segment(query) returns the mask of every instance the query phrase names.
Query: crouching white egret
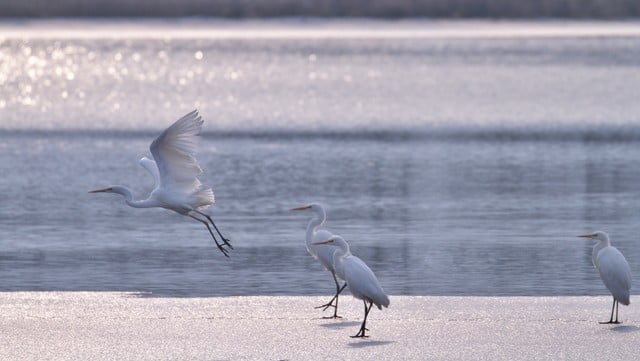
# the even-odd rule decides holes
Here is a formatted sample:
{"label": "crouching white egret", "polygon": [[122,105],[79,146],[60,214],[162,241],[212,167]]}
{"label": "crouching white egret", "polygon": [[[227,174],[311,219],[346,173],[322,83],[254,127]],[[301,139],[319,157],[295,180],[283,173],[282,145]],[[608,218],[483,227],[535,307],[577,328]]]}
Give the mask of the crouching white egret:
{"label": "crouching white egret", "polygon": [[[621,252],[610,244],[610,241],[607,233],[600,231],[589,234],[579,235],[578,237],[594,239],[599,242],[593,247],[592,258],[593,265],[598,269],[601,279],[613,296],[613,303],[610,320],[607,322],[599,322],[602,324],[618,324],[618,313],[619,303],[626,305],[630,305],[631,271],[629,265]],[[614,319],[614,309],[615,311],[615,322]]]}
{"label": "crouching white egret", "polygon": [[326,304],[316,307],[327,309],[330,307],[334,307],[334,315],[326,318],[340,318],[337,313],[338,309],[338,299],[339,295],[346,286],[346,284],[341,286],[337,278],[333,263],[333,253],[338,249],[330,245],[314,245],[313,242],[328,240],[334,234],[324,229],[317,229],[324,224],[326,217],[326,213],[323,206],[318,203],[312,203],[308,205],[291,209],[295,211],[312,211],[313,215],[307,227],[306,234],[306,246],[308,253],[318,260],[325,269],[331,273],[335,283],[336,288],[336,292],[333,298]]}
{"label": "crouching white egret", "polygon": [[352,337],[367,337],[364,331],[367,331],[366,324],[367,318],[372,306],[374,304],[381,310],[382,306],[388,307],[390,302],[373,271],[359,258],[351,254],[348,243],[341,236],[333,236],[327,240],[313,243],[311,245],[332,245],[338,248],[333,255],[334,267],[337,271],[339,276],[343,277],[351,292],[355,298],[363,300],[364,304],[364,318],[360,329],[358,333]]}
{"label": "crouching white egret", "polygon": [[[228,257],[228,251],[225,247],[233,248],[229,240],[221,234],[210,215],[202,212],[214,203],[214,194],[211,188],[203,186],[197,176],[202,175],[202,170],[195,158],[199,142],[203,121],[196,109],[181,118],[161,133],[151,144],[150,150],[154,160],[143,157],[139,162],[153,177],[155,181],[155,188],[146,200],[133,200],[132,193],[128,188],[121,186],[113,186],[88,192],[91,193],[114,193],[122,195],[129,206],[137,208],[145,208],[160,207],[172,210],[182,215],[188,216],[204,224],[221,252]],[[209,225],[209,221],[221,239],[221,244],[217,239]]]}

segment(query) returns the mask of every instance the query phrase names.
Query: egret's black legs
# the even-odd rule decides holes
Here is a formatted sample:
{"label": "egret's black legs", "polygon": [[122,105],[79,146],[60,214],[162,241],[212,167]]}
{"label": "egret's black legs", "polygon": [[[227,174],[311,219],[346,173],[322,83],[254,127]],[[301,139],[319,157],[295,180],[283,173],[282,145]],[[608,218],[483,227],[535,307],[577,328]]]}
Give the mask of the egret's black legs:
{"label": "egret's black legs", "polygon": [[369,331],[366,327],[366,323],[368,315],[372,307],[372,302],[369,302],[369,306],[367,306],[367,302],[365,299],[364,304],[365,311],[364,314],[364,319],[362,323],[361,327],[359,331],[356,335],[350,337],[355,338],[366,338],[365,331]]}
{"label": "egret's black legs", "polygon": [[[326,311],[329,307],[333,307],[334,309],[334,315],[332,316],[322,317],[326,319],[333,318],[342,318],[341,316],[337,315],[338,303],[339,295],[345,287],[346,289],[347,284],[345,282],[345,284],[341,286],[337,285],[336,292],[336,293],[329,303],[314,308],[323,308],[323,311]],[[333,303],[335,299],[335,306]]]}
{"label": "egret's black legs", "polygon": [[[334,271],[332,274],[336,287],[336,293],[332,299],[327,303],[323,305],[315,307],[316,308],[323,308],[323,311],[326,311],[329,307],[333,307],[334,309],[334,314],[333,316],[323,317],[324,318],[340,318],[342,317],[337,315],[338,303],[339,294],[342,292],[347,285],[346,282],[344,285],[340,286]],[[334,302],[335,300],[335,305],[333,304]]]}
{"label": "egret's black legs", "polygon": [[343,285],[339,288],[337,288],[337,292],[335,296],[335,305],[333,318],[342,318],[342,317],[337,315],[338,303],[339,294],[345,289],[347,285],[346,281],[344,285]]}
{"label": "egret's black legs", "polygon": [[203,216],[207,218],[207,219],[213,226],[219,236],[226,246],[227,245],[230,249],[234,249],[230,242],[230,240],[224,237],[219,230],[215,224],[211,216],[202,212],[195,210],[195,212],[196,212]]}
{"label": "egret's black legs", "polygon": [[[618,313],[619,305],[618,301],[614,298],[612,308],[610,320],[606,322],[600,322],[600,324],[617,324],[622,323],[618,321]],[[614,319],[614,309],[615,311],[615,322]]]}
{"label": "egret's black legs", "polygon": [[194,216],[190,214],[188,216],[202,223],[206,226],[216,245],[223,254],[227,257],[229,257],[228,253],[229,251],[223,247],[226,244],[220,244],[215,236],[208,223],[208,222],[205,221]]}

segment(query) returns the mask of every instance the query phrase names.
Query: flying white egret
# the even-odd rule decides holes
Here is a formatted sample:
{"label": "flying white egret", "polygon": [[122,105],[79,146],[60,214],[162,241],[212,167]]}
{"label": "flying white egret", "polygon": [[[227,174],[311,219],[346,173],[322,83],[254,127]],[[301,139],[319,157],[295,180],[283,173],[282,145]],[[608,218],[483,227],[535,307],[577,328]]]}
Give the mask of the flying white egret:
{"label": "flying white egret", "polygon": [[[338,307],[338,301],[339,295],[346,286],[346,284],[341,286],[336,276],[333,263],[333,253],[338,249],[330,245],[313,245],[312,242],[326,240],[334,235],[325,229],[317,229],[324,224],[326,217],[326,213],[323,206],[318,203],[313,203],[308,205],[291,209],[295,211],[302,211],[309,210],[313,212],[313,216],[308,224],[306,232],[306,246],[308,253],[318,260],[325,269],[331,273],[335,283],[336,288],[336,292],[333,298],[326,304],[316,307],[327,309],[330,307],[334,307],[334,315],[326,318],[341,318],[337,315]],[[335,305],[333,304],[335,300]]]}
{"label": "flying white egret", "polygon": [[[619,303],[626,305],[630,305],[631,272],[630,268],[625,258],[619,250],[611,245],[607,232],[598,231],[591,234],[587,234],[576,236],[578,237],[594,239],[599,242],[593,247],[592,258],[593,265],[598,269],[601,278],[604,284],[609,290],[613,297],[613,303],[610,320],[607,322],[600,322],[601,324],[622,323],[618,321],[618,313]],[[613,317],[615,308],[615,322]]]}
{"label": "flying white egret", "polygon": [[[154,160],[144,157],[138,162],[153,176],[155,183],[155,188],[146,200],[133,200],[132,192],[128,188],[121,186],[113,186],[88,192],[91,193],[114,193],[122,195],[129,206],[137,208],[143,208],[162,207],[192,218],[204,224],[207,228],[215,243],[222,253],[228,257],[228,250],[224,246],[234,249],[229,241],[221,234],[210,215],[202,212],[214,203],[214,194],[211,188],[203,185],[197,177],[203,173],[195,157],[199,143],[203,121],[196,109],[181,118],[161,133],[151,144],[150,150]],[[219,243],[210,226],[209,221],[223,242]]]}
{"label": "flying white egret", "polygon": [[364,304],[364,319],[358,333],[352,337],[368,337],[365,335],[367,318],[372,306],[374,304],[381,310],[382,306],[388,307],[390,302],[373,271],[359,258],[351,254],[348,243],[341,236],[333,236],[327,240],[313,243],[311,245],[333,245],[338,248],[333,255],[334,266],[339,276],[343,277],[351,292],[355,298],[363,300]]}

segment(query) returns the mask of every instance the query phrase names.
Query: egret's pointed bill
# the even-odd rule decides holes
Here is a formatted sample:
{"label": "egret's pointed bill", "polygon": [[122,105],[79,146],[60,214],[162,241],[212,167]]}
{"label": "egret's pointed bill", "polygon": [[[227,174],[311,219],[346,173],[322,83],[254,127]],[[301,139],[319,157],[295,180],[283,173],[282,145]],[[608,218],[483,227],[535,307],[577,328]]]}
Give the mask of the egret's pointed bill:
{"label": "egret's pointed bill", "polygon": [[93,193],[106,192],[110,190],[112,188],[105,188],[101,189],[98,189],[89,191],[88,193]]}
{"label": "egret's pointed bill", "polygon": [[294,211],[305,210],[311,208],[311,207],[309,204],[308,206],[304,206],[295,208],[290,209]]}
{"label": "egret's pointed bill", "polygon": [[328,239],[330,240],[320,241],[319,241],[311,243],[311,245],[320,245],[332,243],[335,241],[332,239]]}
{"label": "egret's pointed bill", "polygon": [[584,238],[591,238],[595,235],[591,234],[582,234],[584,235],[579,235],[575,237]]}

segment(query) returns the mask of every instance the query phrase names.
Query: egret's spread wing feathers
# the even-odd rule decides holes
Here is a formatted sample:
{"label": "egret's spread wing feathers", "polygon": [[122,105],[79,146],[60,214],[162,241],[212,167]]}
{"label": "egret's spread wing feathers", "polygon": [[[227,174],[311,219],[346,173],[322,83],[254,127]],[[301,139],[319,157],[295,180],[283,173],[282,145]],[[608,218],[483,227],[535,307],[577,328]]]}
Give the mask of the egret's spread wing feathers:
{"label": "egret's spread wing feathers", "polygon": [[196,109],[181,118],[168,128],[157,138],[151,144],[150,149],[157,166],[159,173],[160,187],[180,194],[193,196],[191,200],[193,208],[204,208],[214,202],[214,196],[211,188],[204,188],[197,177],[203,173],[195,157],[198,148],[203,121]]}
{"label": "egret's spread wing feathers", "polygon": [[629,265],[623,255],[614,247],[604,247],[598,254],[598,269],[601,278],[606,287],[608,288],[616,300],[623,304],[628,305],[629,301],[631,284],[631,273]]}
{"label": "egret's spread wing feathers", "polygon": [[151,174],[154,179],[154,188],[157,188],[160,184],[160,176],[158,168],[155,162],[147,157],[144,157],[139,160],[139,164],[144,168]]}

